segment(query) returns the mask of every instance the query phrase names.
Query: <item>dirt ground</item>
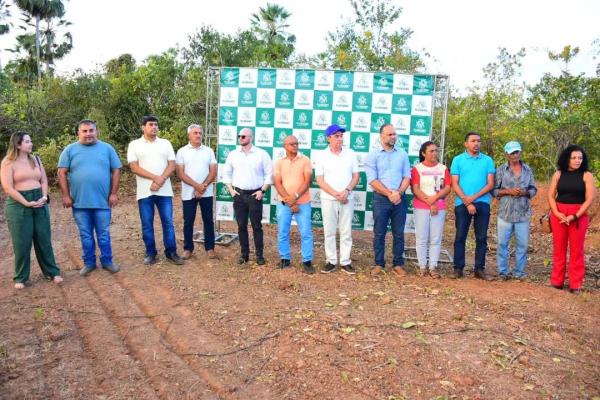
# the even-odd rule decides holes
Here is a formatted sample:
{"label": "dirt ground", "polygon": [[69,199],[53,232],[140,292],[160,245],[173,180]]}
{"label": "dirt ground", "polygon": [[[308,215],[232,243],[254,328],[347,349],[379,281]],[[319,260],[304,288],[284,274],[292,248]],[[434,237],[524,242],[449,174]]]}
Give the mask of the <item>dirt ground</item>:
{"label": "dirt ground", "polygon": [[[463,280],[420,278],[414,275],[415,264],[407,263],[413,274],[401,281],[388,273],[377,279],[367,274],[373,258],[370,232],[356,232],[352,258],[360,273],[353,277],[342,273],[305,275],[298,268],[282,271],[277,269],[276,226],[265,226],[266,266],[237,267],[238,243],[217,249],[222,260],[208,260],[201,249],[182,268],[162,261],[151,268],[142,264],[144,253],[135,198],[128,194],[114,211],[112,233],[115,256],[124,269],[115,275],[99,269],[84,279],[76,272],[81,266],[78,233],[69,210],[62,209],[56,194],[51,205],[55,251],[66,281],[60,286],[44,281],[34,261],[30,288],[17,292],[12,287],[13,255],[3,215],[0,219],[0,327],[0,399],[524,399],[600,399],[600,294],[597,270],[600,263],[600,216],[595,218],[586,243],[588,267],[585,292],[575,295],[548,287],[552,240],[533,227],[528,281],[482,282],[469,275]],[[495,275],[495,225],[492,218],[487,271]],[[315,230],[316,265],[323,265],[322,230]],[[449,214],[443,248],[452,250],[453,218]],[[181,206],[175,201],[177,236],[181,237]],[[543,193],[536,201],[536,215],[544,211]],[[223,223],[220,231],[235,232],[234,224]],[[452,265],[442,265],[442,274],[448,276]],[[470,237],[467,249],[472,258],[474,243]],[[294,249],[298,253],[297,236],[294,232]]]}

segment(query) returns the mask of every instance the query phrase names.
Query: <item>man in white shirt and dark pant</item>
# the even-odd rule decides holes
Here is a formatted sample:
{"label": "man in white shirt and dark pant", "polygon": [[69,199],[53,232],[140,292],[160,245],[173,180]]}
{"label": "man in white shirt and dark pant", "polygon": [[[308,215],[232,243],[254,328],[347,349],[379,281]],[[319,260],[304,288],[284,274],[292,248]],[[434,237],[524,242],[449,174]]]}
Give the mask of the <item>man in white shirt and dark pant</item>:
{"label": "man in white shirt and dark pant", "polygon": [[178,150],[176,157],[177,173],[182,182],[181,196],[182,200],[184,225],[183,229],[184,237],[184,246],[183,259],[189,259],[192,255],[194,249],[193,234],[193,227],[198,206],[200,207],[203,224],[204,240],[204,247],[209,259],[215,259],[217,256],[214,250],[215,246],[215,235],[213,217],[213,182],[217,173],[217,162],[213,150],[209,147],[202,144],[203,131],[202,127],[196,124],[192,124],[187,129],[189,143]]}
{"label": "man in white shirt and dark pant", "polygon": [[273,168],[271,159],[266,151],[252,145],[253,131],[249,128],[243,128],[238,135],[240,147],[230,152],[225,162],[222,181],[227,187],[234,200],[233,206],[238,226],[238,233],[241,249],[241,254],[238,262],[241,266],[249,261],[249,239],[247,226],[249,217],[252,225],[255,248],[256,260],[257,265],[265,265],[263,237],[263,232],[261,223],[263,212],[263,198],[264,194],[272,182],[272,172]]}
{"label": "man in white shirt and dark pant", "polygon": [[354,151],[343,147],[345,129],[333,123],[325,132],[329,145],[321,155],[316,164],[315,173],[317,183],[321,189],[321,208],[323,220],[325,251],[327,263],[321,270],[322,273],[331,273],[336,269],[337,261],[336,234],[339,226],[340,236],[340,264],[342,271],[352,275],[356,273],[350,258],[352,243],[352,224],[354,209],[354,199],[352,191],[357,184],[359,179],[358,163]]}

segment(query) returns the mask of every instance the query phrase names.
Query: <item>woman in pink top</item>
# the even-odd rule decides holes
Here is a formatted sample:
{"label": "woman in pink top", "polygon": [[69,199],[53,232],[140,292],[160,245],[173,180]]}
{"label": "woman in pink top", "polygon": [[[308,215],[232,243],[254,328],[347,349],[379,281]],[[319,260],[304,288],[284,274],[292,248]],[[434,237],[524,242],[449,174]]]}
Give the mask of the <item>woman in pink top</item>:
{"label": "woman in pink top", "polygon": [[451,189],[451,180],[449,172],[446,166],[438,162],[438,148],[436,144],[427,140],[421,147],[419,153],[420,163],[413,167],[411,173],[411,186],[414,197],[413,202],[417,257],[420,270],[419,276],[425,276],[428,271],[433,278],[440,278],[437,268],[441,246],[446,209],[446,203],[445,199]]}

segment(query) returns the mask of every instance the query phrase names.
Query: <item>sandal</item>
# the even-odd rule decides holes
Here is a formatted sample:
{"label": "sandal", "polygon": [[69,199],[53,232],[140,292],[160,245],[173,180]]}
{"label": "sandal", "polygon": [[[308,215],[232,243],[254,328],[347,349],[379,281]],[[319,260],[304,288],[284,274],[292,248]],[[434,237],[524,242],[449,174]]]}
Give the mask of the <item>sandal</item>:
{"label": "sandal", "polygon": [[63,278],[59,275],[55,276],[54,275],[53,281],[54,283],[59,284],[63,282]]}
{"label": "sandal", "polygon": [[16,283],[15,282],[14,288],[18,290],[21,290],[25,288],[25,284],[20,282]]}

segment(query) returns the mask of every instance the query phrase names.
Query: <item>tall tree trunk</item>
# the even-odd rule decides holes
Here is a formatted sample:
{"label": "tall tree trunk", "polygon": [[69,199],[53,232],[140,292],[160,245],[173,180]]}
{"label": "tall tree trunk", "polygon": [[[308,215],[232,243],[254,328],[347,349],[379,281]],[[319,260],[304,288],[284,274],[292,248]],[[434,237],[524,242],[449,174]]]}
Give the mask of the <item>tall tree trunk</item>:
{"label": "tall tree trunk", "polygon": [[36,55],[37,73],[38,83],[41,79],[40,56],[40,28],[39,30],[40,22],[40,17],[36,15],[35,34]]}

